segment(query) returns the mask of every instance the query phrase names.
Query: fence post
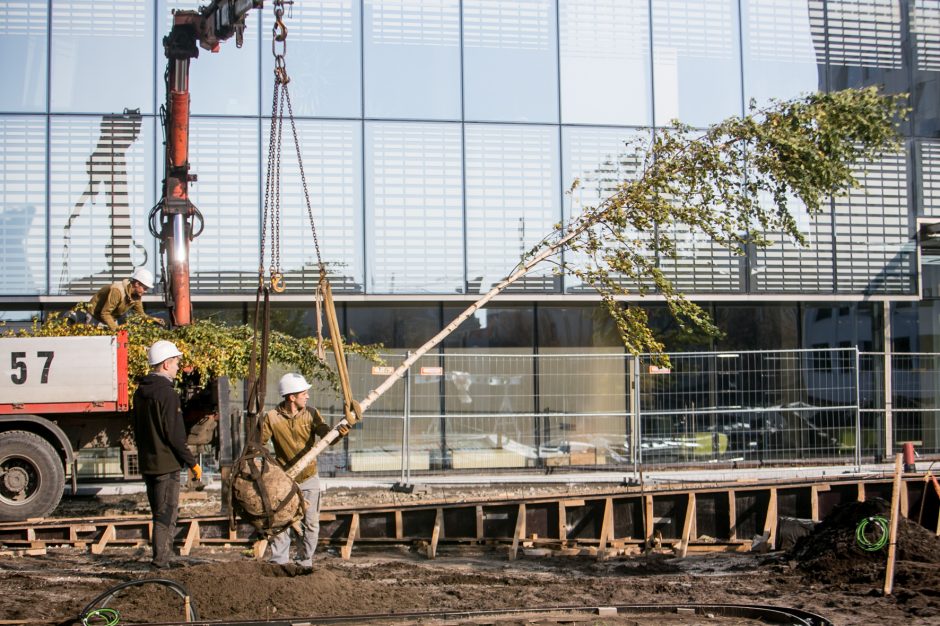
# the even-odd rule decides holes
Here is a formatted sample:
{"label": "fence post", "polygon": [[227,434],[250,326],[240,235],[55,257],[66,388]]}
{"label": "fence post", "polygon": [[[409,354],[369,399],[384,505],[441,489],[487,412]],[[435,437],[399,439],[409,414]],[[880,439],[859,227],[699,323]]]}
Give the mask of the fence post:
{"label": "fence post", "polygon": [[892,383],[893,373],[892,352],[893,332],[891,322],[890,302],[885,301],[883,305],[884,347],[884,399],[885,411],[884,426],[885,430],[884,439],[884,454],[886,459],[892,458],[893,450],[893,394]]}
{"label": "fence post", "polygon": [[857,346],[853,348],[855,356],[855,390],[856,430],[855,461],[857,473],[861,471],[861,455],[862,439],[861,416],[861,399],[860,384],[861,380],[860,373],[860,358]]}
{"label": "fence post", "polygon": [[640,414],[641,406],[640,395],[641,391],[640,382],[640,364],[638,355],[633,355],[630,363],[632,372],[632,406],[633,422],[631,425],[631,454],[634,466],[634,473],[638,473],[638,467],[642,462],[641,444],[642,436],[640,424],[641,424],[641,418]]}

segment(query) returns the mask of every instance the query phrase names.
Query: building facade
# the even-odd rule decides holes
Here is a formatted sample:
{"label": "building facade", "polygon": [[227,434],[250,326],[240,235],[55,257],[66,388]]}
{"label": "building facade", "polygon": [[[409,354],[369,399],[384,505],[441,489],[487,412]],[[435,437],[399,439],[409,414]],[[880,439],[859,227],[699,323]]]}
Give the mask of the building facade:
{"label": "building facade", "polygon": [[[909,93],[912,114],[903,127],[904,147],[860,172],[864,186],[832,201],[819,217],[798,216],[810,244],[805,249],[778,238],[773,247],[736,257],[694,233],[683,233],[679,258],[660,261],[678,287],[707,308],[727,334],[718,340],[678,334],[654,296],[646,305],[669,350],[779,349],[857,346],[861,351],[930,352],[938,350],[938,267],[925,232],[940,214],[940,1],[919,0],[300,0],[285,18],[289,30],[286,59],[293,105],[321,248],[334,280],[343,328],[350,339],[404,350],[420,345],[514,267],[522,254],[552,229],[604,194],[595,184],[566,193],[574,178],[590,181],[611,164],[630,174],[617,157],[625,141],[646,137],[675,117],[698,128],[764,103],[813,91],[877,85],[892,93]],[[148,229],[148,214],[159,196],[164,154],[160,112],[165,95],[162,37],[170,29],[171,9],[197,9],[194,0],[160,0],[150,3],[105,0],[5,1],[0,8],[0,74],[0,316],[11,325],[69,307],[142,264],[160,275],[159,245]],[[247,322],[256,286],[272,89],[271,10],[251,12],[243,48],[225,42],[217,55],[204,50],[191,66],[193,199],[205,219],[205,229],[192,245],[191,267],[196,316]],[[446,340],[440,350],[484,349],[526,353],[571,349],[620,350],[616,334],[585,286],[546,267],[511,289]],[[292,333],[310,332],[316,260],[296,162],[284,158],[280,224],[287,291],[276,299],[276,325]]]}

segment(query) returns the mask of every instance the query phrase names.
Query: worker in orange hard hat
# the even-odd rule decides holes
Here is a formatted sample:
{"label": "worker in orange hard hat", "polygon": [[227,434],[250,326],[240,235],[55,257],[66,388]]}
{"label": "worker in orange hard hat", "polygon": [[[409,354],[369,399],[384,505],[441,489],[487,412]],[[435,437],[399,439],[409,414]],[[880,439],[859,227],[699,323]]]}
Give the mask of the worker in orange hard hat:
{"label": "worker in orange hard hat", "polygon": [[149,316],[145,313],[142,303],[142,296],[154,286],[154,277],[151,271],[144,268],[137,268],[130,277],[103,287],[92,297],[87,306],[88,311],[82,317],[82,312],[72,312],[69,316],[70,321],[105,325],[112,331],[116,330],[121,318],[131,311],[137,314],[154,320],[163,325],[163,320]]}

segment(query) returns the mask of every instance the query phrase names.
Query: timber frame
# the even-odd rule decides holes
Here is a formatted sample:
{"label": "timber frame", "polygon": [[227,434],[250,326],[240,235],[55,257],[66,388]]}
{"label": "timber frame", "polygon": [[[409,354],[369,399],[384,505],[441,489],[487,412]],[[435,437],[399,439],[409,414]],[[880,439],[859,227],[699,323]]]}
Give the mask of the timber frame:
{"label": "timber frame", "polygon": [[[602,558],[651,550],[669,552],[679,556],[700,552],[732,552],[777,549],[780,523],[789,519],[820,521],[839,503],[876,499],[892,500],[892,478],[880,475],[876,477],[749,482],[661,487],[620,487],[605,493],[453,503],[441,502],[354,509],[325,508],[321,512],[320,543],[335,546],[344,560],[351,558],[354,547],[406,544],[419,547],[432,560],[442,544],[491,546],[506,550],[507,557],[585,555]],[[146,515],[109,518],[49,519],[0,524],[0,556],[42,553],[51,546],[73,546],[99,554],[113,546],[138,546],[148,544],[152,524]],[[180,519],[176,542],[185,557],[196,546],[246,548],[258,540],[253,527],[243,521],[230,531],[227,514]],[[940,535],[940,485],[931,474],[904,474],[899,494],[901,515]]]}

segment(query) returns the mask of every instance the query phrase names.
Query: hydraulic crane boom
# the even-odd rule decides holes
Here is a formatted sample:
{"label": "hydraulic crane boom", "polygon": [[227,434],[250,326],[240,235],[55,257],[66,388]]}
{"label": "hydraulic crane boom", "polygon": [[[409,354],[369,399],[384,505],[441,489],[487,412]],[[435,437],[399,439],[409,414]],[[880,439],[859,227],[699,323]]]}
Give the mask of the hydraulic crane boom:
{"label": "hydraulic crane boom", "polygon": [[[191,172],[188,154],[190,111],[189,74],[190,60],[199,56],[199,46],[212,52],[218,52],[221,42],[235,36],[237,48],[242,46],[246,16],[250,10],[263,7],[263,0],[213,0],[210,4],[195,11],[174,11],[172,31],[164,38],[165,54],[168,60],[167,75],[167,97],[165,107],[165,168],[162,197],[151,216],[151,232],[161,240],[161,252],[167,255],[165,282],[166,290],[165,295],[173,324],[179,326],[191,324],[189,244],[202,231],[202,216],[189,199],[188,185],[197,179]],[[198,229],[194,230],[195,220],[199,221]],[[159,208],[159,224],[155,223]]]}

